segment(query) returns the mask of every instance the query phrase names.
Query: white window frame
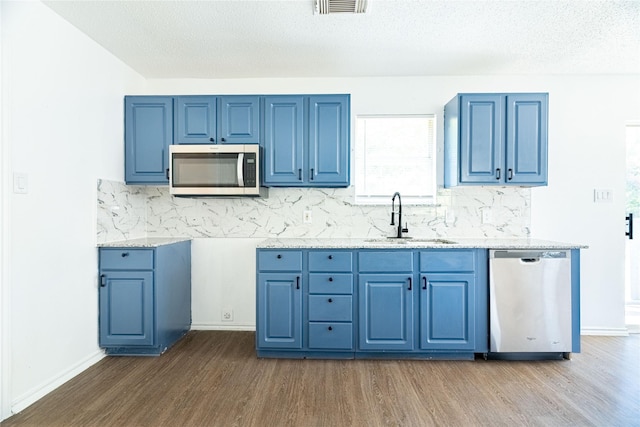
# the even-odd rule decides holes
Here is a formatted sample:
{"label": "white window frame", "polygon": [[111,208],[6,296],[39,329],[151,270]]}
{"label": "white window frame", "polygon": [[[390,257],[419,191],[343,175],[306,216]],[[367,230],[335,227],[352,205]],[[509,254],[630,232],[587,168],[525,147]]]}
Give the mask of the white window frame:
{"label": "white window frame", "polygon": [[[378,115],[357,115],[356,120],[354,155],[355,160],[354,169],[355,205],[388,205],[393,194],[397,190],[402,196],[402,204],[407,205],[435,205],[437,190],[436,174],[437,160],[436,156],[437,128],[437,116],[433,114],[382,114]],[[366,153],[366,120],[372,118],[397,118],[401,119],[414,118],[425,118],[431,120],[431,139],[427,134],[427,152],[431,161],[430,170],[426,175],[428,182],[424,194],[411,194],[403,190],[402,185],[388,194],[375,194],[375,191],[368,192],[361,187],[366,186],[366,177],[363,171],[367,162]],[[397,149],[402,150],[403,148],[396,145]],[[407,153],[408,159],[412,156]]]}

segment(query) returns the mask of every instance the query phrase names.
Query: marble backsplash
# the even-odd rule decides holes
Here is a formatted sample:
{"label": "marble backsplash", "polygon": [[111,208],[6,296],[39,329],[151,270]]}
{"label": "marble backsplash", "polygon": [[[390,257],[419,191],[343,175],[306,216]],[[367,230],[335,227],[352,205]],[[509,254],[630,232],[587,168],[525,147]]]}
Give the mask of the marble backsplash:
{"label": "marble backsplash", "polygon": [[[242,238],[282,237],[339,238],[380,237],[394,235],[395,227],[390,226],[391,194],[388,206],[354,205],[354,187],[338,189],[270,188],[267,198],[184,198],[171,196],[167,186],[130,186],[120,182],[105,180],[97,180],[97,242],[102,243],[142,237]],[[530,189],[515,187],[460,187],[438,190],[436,206],[403,205],[403,223],[408,222],[409,236],[428,238],[442,237],[493,238],[521,238],[530,236]],[[303,213],[306,209],[312,211],[312,224],[303,223]],[[483,211],[490,218],[483,223]]]}

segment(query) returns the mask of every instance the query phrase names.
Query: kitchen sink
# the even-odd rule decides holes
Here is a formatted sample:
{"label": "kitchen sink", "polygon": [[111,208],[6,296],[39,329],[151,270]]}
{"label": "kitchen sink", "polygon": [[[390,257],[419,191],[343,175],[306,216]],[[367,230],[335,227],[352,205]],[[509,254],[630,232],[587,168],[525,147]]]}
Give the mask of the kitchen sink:
{"label": "kitchen sink", "polygon": [[456,242],[451,240],[443,239],[439,238],[429,239],[406,237],[399,238],[395,237],[388,237],[386,238],[367,239],[366,242],[372,243],[385,244],[397,244],[420,243],[447,244],[455,244]]}

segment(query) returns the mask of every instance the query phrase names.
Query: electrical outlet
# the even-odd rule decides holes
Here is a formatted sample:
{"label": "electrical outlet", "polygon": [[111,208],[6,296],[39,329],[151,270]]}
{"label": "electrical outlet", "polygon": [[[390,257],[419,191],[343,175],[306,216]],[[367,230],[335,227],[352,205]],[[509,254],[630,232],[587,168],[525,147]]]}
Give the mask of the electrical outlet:
{"label": "electrical outlet", "polygon": [[233,321],[233,310],[229,308],[222,310],[222,321]]}
{"label": "electrical outlet", "polygon": [[312,211],[310,210],[305,210],[303,213],[303,223],[309,224],[312,223]]}
{"label": "electrical outlet", "polygon": [[455,222],[455,212],[452,210],[447,210],[445,214],[445,223],[447,224],[451,224]]}
{"label": "electrical outlet", "polygon": [[482,210],[482,223],[485,224],[490,224],[492,221],[492,214],[490,209],[488,208],[486,208]]}
{"label": "electrical outlet", "polygon": [[594,202],[597,203],[611,203],[613,200],[613,190],[609,189],[594,189]]}

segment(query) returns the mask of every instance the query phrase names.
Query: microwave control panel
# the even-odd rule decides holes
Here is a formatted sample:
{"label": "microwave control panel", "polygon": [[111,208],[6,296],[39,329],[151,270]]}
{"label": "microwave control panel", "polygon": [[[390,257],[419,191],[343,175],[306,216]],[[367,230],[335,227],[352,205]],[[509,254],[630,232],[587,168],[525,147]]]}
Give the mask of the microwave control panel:
{"label": "microwave control panel", "polygon": [[245,153],[243,168],[244,187],[256,187],[257,172],[256,174],[257,169],[256,154],[254,153]]}

